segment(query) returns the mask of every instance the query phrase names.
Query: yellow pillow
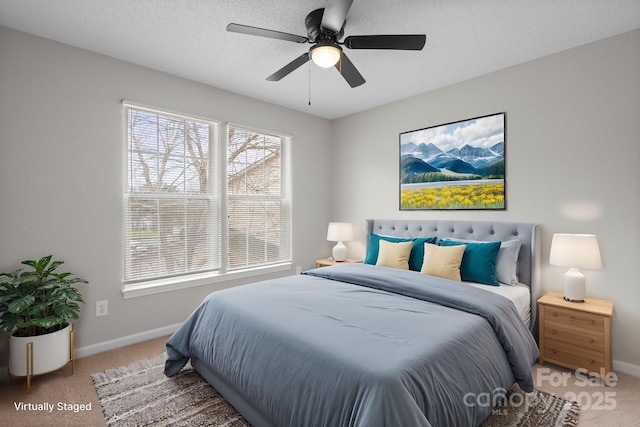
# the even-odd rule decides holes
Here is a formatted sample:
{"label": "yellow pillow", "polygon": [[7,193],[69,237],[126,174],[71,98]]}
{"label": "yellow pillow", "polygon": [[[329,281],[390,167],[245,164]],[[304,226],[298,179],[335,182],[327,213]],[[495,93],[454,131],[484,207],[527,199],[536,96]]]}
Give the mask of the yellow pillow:
{"label": "yellow pillow", "polygon": [[421,273],[458,281],[461,281],[460,270],[460,266],[466,245],[448,246],[438,246],[433,244],[425,243],[425,254]]}
{"label": "yellow pillow", "polygon": [[379,251],[376,265],[381,266],[403,269],[409,269],[409,265],[408,262],[413,245],[413,241],[401,242],[391,242],[384,240],[380,240],[379,245]]}

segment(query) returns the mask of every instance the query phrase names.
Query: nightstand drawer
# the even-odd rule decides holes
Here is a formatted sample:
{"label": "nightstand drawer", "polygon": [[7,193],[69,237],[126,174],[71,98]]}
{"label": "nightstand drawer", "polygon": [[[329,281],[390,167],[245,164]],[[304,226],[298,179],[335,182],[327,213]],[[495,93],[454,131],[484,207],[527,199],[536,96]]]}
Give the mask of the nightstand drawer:
{"label": "nightstand drawer", "polygon": [[583,367],[592,371],[599,371],[600,367],[605,367],[604,358],[604,354],[600,352],[589,350],[551,339],[547,339],[545,343],[544,352],[544,359],[552,363],[569,367]]}
{"label": "nightstand drawer", "polygon": [[549,320],[595,331],[603,332],[604,328],[604,317],[599,315],[556,307],[548,307],[545,313],[545,320]]}
{"label": "nightstand drawer", "polygon": [[569,344],[597,351],[602,351],[604,347],[604,333],[563,323],[551,321],[548,316],[545,321],[544,330],[545,338],[551,340],[557,340]]}

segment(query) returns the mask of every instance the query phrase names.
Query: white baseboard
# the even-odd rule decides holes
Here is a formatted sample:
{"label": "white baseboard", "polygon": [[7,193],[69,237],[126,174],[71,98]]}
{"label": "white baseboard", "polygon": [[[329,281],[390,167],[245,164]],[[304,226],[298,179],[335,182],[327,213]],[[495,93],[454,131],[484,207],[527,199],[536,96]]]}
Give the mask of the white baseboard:
{"label": "white baseboard", "polygon": [[637,365],[625,362],[613,360],[612,364],[612,368],[614,372],[618,372],[630,375],[635,377],[640,378],[640,365]]}
{"label": "white baseboard", "polygon": [[110,350],[138,343],[163,336],[172,334],[182,324],[178,324],[170,325],[163,327],[130,335],[99,343],[75,349],[75,358],[79,358],[88,356]]}

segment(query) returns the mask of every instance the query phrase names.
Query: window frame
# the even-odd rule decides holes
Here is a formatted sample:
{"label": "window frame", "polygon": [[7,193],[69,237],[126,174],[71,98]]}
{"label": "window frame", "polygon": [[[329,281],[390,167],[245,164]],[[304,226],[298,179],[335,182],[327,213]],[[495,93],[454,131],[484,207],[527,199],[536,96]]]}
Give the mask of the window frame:
{"label": "window frame", "polygon": [[[133,280],[125,280],[125,268],[126,246],[130,240],[126,235],[128,224],[126,220],[128,189],[126,185],[129,179],[125,174],[123,183],[122,246],[122,294],[125,299],[184,289],[197,286],[208,285],[266,274],[290,271],[292,267],[292,247],[293,243],[292,228],[293,205],[292,200],[292,182],[290,158],[291,137],[277,132],[260,130],[251,127],[234,124],[213,119],[200,117],[147,106],[122,100],[124,122],[123,126],[124,156],[124,173],[129,175],[129,150],[127,112],[129,108],[145,110],[158,114],[178,117],[189,120],[201,121],[218,126],[212,134],[210,124],[209,153],[209,186],[206,198],[212,201],[210,217],[218,216],[218,225],[216,231],[219,235],[219,252],[207,255],[219,258],[219,267],[213,271],[182,274],[170,277]],[[280,181],[282,197],[288,204],[287,226],[288,242],[288,259],[264,265],[230,269],[229,264],[228,177],[227,173],[229,130],[231,126],[247,131],[281,138],[280,156]],[[209,220],[215,223],[215,217]]]}

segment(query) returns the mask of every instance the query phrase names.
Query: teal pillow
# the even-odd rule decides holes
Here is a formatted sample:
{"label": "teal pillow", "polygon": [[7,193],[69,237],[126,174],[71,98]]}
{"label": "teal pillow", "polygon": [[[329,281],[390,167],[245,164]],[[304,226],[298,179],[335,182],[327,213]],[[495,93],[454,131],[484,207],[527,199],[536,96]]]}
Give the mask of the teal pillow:
{"label": "teal pillow", "polygon": [[453,246],[465,244],[467,245],[464,252],[460,270],[462,281],[475,282],[495,286],[499,286],[496,276],[496,261],[501,243],[498,241],[494,242],[478,243],[461,242],[443,239],[439,241],[441,246]]}
{"label": "teal pillow", "polygon": [[424,258],[424,243],[436,243],[436,237],[418,238],[406,238],[386,236],[370,233],[369,238],[369,244],[367,250],[367,254],[364,263],[375,265],[377,261],[379,252],[379,240],[385,240],[391,242],[402,242],[413,241],[413,248],[412,248],[409,260],[409,270],[419,271],[421,270]]}

